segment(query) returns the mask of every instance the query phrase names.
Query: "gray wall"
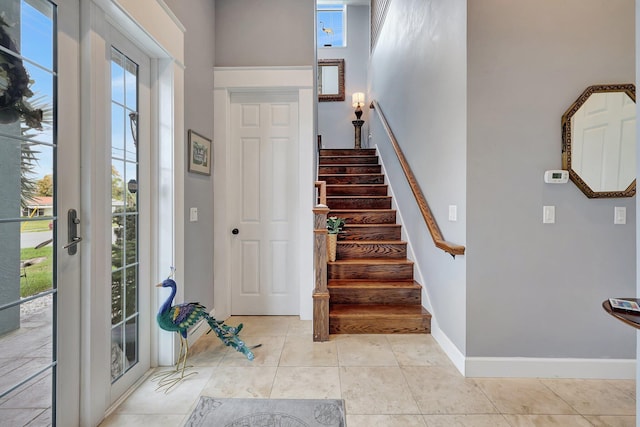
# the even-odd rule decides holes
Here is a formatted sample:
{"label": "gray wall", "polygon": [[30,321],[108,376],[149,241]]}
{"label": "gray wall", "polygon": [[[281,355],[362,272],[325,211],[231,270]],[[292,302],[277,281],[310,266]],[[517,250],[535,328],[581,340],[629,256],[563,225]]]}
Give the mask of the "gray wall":
{"label": "gray wall", "polygon": [[[370,81],[373,98],[378,100],[427,199],[445,238],[457,244],[466,244],[465,226],[466,168],[466,2],[462,0],[395,0],[391,3],[386,20],[371,60]],[[401,207],[406,232],[415,252],[417,262],[422,273],[431,305],[430,309],[440,327],[461,352],[465,351],[466,256],[453,258],[435,247],[391,149],[377,118],[371,113],[372,143],[378,144],[394,193],[394,199]],[[458,205],[458,222],[447,222],[449,205]]]}
{"label": "gray wall", "polygon": [[[352,94],[356,92],[367,93],[367,68],[369,56],[369,6],[347,6],[347,47],[318,48],[317,59],[345,59],[345,101],[339,102],[324,102],[318,103],[318,134],[322,135],[323,144],[325,148],[354,148],[354,128],[352,121],[356,119],[352,102]],[[368,117],[369,108],[364,106],[362,119],[366,121],[362,129],[362,141],[364,147],[367,142]]]}
{"label": "gray wall", "polygon": [[[543,170],[561,168],[561,116],[587,86],[595,84],[635,82],[634,0],[536,0],[512,2],[501,0],[468,1],[468,206],[467,356],[579,357],[584,358],[635,358],[634,331],[606,315],[600,303],[610,296],[635,296],[635,199],[590,200],[572,183],[561,185],[543,184]],[[556,224],[542,225],[542,205],[556,205]],[[628,225],[613,225],[614,206],[626,206]]]}
{"label": "gray wall", "polygon": [[[544,0],[512,2],[501,0],[394,0],[380,38],[371,60],[370,81],[372,95],[379,101],[426,196],[446,239],[467,246],[467,255],[453,259],[434,249],[380,125],[372,113],[371,126],[374,142],[378,144],[424,280],[435,320],[450,340],[465,356],[519,357],[635,358],[634,331],[611,318],[601,309],[601,302],[610,296],[635,296],[635,199],[590,200],[571,183],[556,186],[542,183],[544,170],[561,168],[561,116],[587,85],[635,81],[634,1],[630,0]],[[556,205],[556,224],[542,225],[542,205]],[[627,207],[627,225],[613,225],[613,206]],[[458,222],[447,221],[447,205],[458,205]]]}
{"label": "gray wall", "polygon": [[216,0],[215,4],[216,50],[215,65],[220,67],[237,66],[300,66],[313,64],[315,55],[314,41],[315,0]]}
{"label": "gray wall", "polygon": [[[167,4],[186,28],[185,39],[185,148],[187,151],[187,131],[191,129],[210,139],[213,137],[213,76],[214,54],[214,2],[210,0],[166,0]],[[213,220],[214,216],[213,195],[213,177],[186,172],[184,184],[185,220],[185,246],[184,297],[185,301],[198,301],[209,308],[213,308]],[[198,209],[199,222],[189,222],[189,210],[192,206]]]}
{"label": "gray wall", "polygon": [[[167,4],[185,27],[185,142],[187,130],[191,129],[208,138],[213,137],[213,66],[292,66],[314,64],[313,24],[314,20],[314,0],[275,0],[267,2],[256,0],[166,0]],[[184,300],[189,301],[199,301],[209,308],[213,307],[213,220],[216,209],[213,205],[213,177],[187,173],[185,177],[185,269]],[[192,206],[198,208],[199,222],[189,222],[189,210]]]}

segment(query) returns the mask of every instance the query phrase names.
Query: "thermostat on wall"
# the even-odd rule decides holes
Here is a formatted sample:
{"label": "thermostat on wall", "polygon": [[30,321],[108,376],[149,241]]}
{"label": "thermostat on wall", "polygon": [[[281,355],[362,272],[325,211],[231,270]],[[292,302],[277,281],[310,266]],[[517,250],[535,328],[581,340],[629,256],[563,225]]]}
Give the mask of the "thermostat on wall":
{"label": "thermostat on wall", "polygon": [[547,170],[544,174],[544,182],[547,183],[560,184],[567,183],[569,178],[569,172],[566,170]]}

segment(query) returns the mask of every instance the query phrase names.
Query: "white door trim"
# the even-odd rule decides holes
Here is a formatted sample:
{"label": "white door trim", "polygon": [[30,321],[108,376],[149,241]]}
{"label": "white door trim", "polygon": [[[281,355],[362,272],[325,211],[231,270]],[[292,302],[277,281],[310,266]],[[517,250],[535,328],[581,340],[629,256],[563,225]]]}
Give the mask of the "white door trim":
{"label": "white door trim", "polygon": [[222,320],[230,316],[231,303],[230,262],[229,258],[231,243],[231,219],[227,208],[229,200],[236,195],[228,193],[226,184],[229,179],[230,162],[231,94],[241,92],[296,91],[298,95],[299,115],[299,148],[297,165],[299,180],[296,213],[299,218],[296,247],[299,248],[297,262],[298,267],[300,304],[299,309],[300,318],[307,320],[312,318],[313,265],[313,219],[312,214],[314,187],[313,151],[315,147],[313,125],[313,66],[304,67],[218,67],[214,69],[214,156],[213,167],[215,216],[214,217],[214,300],[216,317]]}
{"label": "white door trim", "polygon": [[[80,411],[80,373],[81,317],[80,313],[81,299],[81,282],[80,277],[82,253],[71,257],[61,247],[67,243],[67,210],[71,208],[80,210],[80,125],[79,42],[80,25],[79,4],[78,0],[58,1],[58,71],[62,77],[58,78],[58,105],[64,105],[64,118],[60,108],[58,110],[58,141],[66,141],[58,145],[57,152],[58,160],[57,169],[58,187],[66,190],[57,192],[56,198],[58,221],[58,273],[57,319],[58,323],[57,345],[56,404],[55,414],[57,425],[74,425],[78,423]],[[67,164],[72,165],[75,171],[72,175],[59,173]]]}
{"label": "white door trim", "polygon": [[105,120],[108,115],[100,101],[103,94],[97,95],[109,87],[103,67],[108,47],[106,37],[108,24],[114,25],[152,58],[151,129],[150,171],[151,179],[151,261],[150,283],[140,283],[140,289],[151,293],[150,333],[151,341],[151,365],[173,363],[177,349],[175,334],[163,334],[156,325],[154,313],[164,295],[152,286],[168,274],[170,265],[177,268],[176,278],[181,282],[184,266],[183,208],[184,156],[184,99],[183,32],[154,0],[119,1],[113,0],[80,1],[81,49],[80,67],[81,79],[82,202],[81,213],[81,234],[85,238],[81,247],[83,260],[81,303],[82,328],[80,332],[81,358],[79,369],[80,375],[80,425],[98,425],[108,411],[110,384],[110,375],[104,364],[109,352],[105,348],[105,334],[101,327],[109,316],[104,287],[99,285],[110,275],[110,268],[106,268],[105,261],[111,259],[105,249],[96,244],[110,239],[99,226],[111,210],[100,198],[110,192],[109,173],[99,169],[101,157],[105,156],[106,136]]}

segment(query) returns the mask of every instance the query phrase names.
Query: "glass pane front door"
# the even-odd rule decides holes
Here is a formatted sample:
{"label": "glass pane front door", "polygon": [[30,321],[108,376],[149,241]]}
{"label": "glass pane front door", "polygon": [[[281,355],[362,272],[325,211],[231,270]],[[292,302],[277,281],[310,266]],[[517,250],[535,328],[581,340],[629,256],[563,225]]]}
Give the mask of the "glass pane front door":
{"label": "glass pane front door", "polygon": [[138,362],[139,344],[138,334],[139,330],[138,286],[139,280],[138,233],[138,151],[137,147],[138,133],[138,65],[116,49],[112,47],[111,66],[111,173],[112,177],[111,210],[112,214],[111,227],[112,237],[111,242],[112,264],[111,287],[111,376],[113,383]]}
{"label": "glass pane front door", "polygon": [[39,425],[55,424],[56,331],[56,304],[57,300],[55,232],[58,219],[56,209],[56,174],[57,120],[56,97],[57,80],[56,65],[56,5],[46,0],[1,0],[0,19],[0,424],[21,425],[32,423]]}

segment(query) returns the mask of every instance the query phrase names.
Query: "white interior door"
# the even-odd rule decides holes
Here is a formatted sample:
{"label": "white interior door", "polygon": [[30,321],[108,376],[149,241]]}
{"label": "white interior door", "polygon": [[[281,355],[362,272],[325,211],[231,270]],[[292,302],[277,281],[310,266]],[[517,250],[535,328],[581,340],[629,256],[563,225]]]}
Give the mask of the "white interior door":
{"label": "white interior door", "polygon": [[230,199],[231,267],[231,315],[290,315],[299,314],[299,292],[297,280],[297,250],[296,245],[298,229],[297,209],[298,181],[298,108],[297,93],[235,93],[231,95],[230,192]]}

